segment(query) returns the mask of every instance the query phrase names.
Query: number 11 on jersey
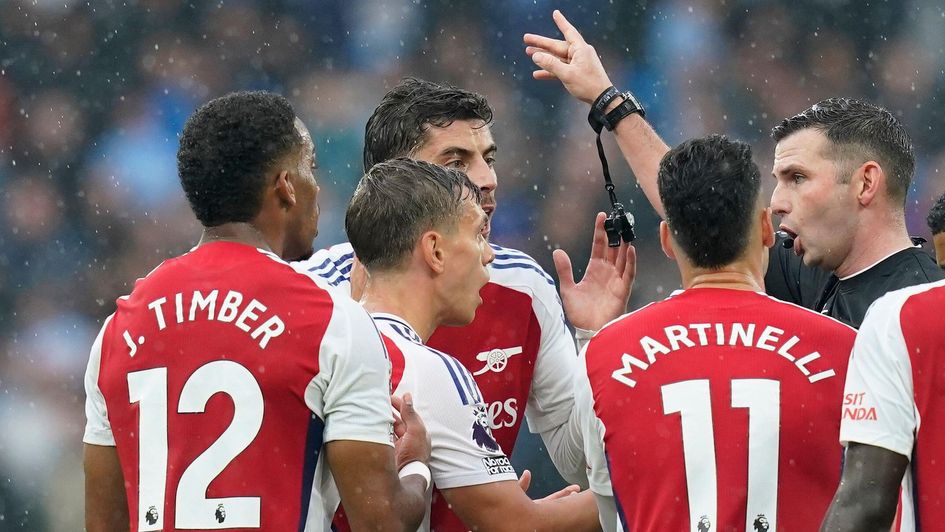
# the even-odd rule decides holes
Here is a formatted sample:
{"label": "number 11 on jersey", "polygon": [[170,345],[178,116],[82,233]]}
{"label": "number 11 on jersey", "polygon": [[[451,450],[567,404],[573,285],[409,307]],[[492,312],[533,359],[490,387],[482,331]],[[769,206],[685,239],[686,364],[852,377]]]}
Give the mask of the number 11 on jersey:
{"label": "number 11 on jersey", "polygon": [[[690,531],[697,532],[718,529],[718,488],[714,430],[709,380],[701,379],[673,383],[661,387],[664,414],[680,414],[690,516]],[[752,530],[756,516],[764,516],[774,531],[776,525],[780,414],[780,381],[766,379],[733,379],[731,383],[731,407],[748,409],[748,492],[745,530]],[[723,437],[743,437],[739,435],[726,435]]]}

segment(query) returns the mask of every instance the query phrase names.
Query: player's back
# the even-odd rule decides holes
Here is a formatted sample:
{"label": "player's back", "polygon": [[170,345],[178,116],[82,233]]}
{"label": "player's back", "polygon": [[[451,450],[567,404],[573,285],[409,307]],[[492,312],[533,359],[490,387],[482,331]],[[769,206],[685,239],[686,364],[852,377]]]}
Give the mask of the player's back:
{"label": "player's back", "polygon": [[119,300],[117,311],[103,330],[98,379],[126,482],[133,529],[148,530],[257,528],[264,530],[298,530],[307,520],[309,529],[321,530],[339,498],[320,454],[327,419],[335,432],[345,425],[344,415],[328,418],[333,408],[326,393],[333,370],[337,376],[351,341],[346,335],[377,335],[376,329],[352,331],[348,312],[312,280],[269,253],[240,243],[204,244],[188,254],[165,262],[148,276],[138,281],[132,294]]}
{"label": "player's back", "polygon": [[621,318],[603,329],[589,344],[585,358],[596,417],[603,426],[604,449],[614,496],[628,530],[816,530],[839,480],[842,450],[837,441],[846,365],[855,334],[851,328],[807,310],[754,292],[708,288],[687,290]]}

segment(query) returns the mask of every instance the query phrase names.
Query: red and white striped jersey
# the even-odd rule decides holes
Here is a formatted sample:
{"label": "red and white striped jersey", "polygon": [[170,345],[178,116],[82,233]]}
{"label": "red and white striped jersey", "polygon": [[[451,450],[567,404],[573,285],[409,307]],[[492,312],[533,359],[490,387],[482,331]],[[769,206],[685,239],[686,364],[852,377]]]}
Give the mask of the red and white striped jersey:
{"label": "red and white striped jersey", "polygon": [[599,332],[582,353],[575,394],[576,415],[583,429],[591,489],[600,496],[613,497],[624,530],[816,530],[841,477],[841,447],[833,438],[839,433],[839,411],[848,356],[855,336],[855,330],[832,319],[759,293],[728,289],[701,288],[682,291],[614,321]]}
{"label": "red and white striped jersey", "polygon": [[899,509],[892,530],[913,531],[922,528],[933,529],[945,519],[945,493],[941,487],[945,475],[945,433],[940,429],[945,422],[945,330],[942,326],[942,316],[945,311],[945,280],[890,292],[876,301],[870,308],[861,327],[853,350],[846,382],[840,437],[842,443],[855,442],[884,448],[910,458],[910,464],[903,478]]}
{"label": "red and white striped jersey", "polygon": [[218,242],[203,245],[180,257],[166,261],[135,285],[132,295],[119,298],[116,311],[105,323],[93,347],[85,379],[87,422],[84,439],[87,444],[116,446],[126,484],[132,531],[206,529],[325,530],[340,500],[321,450],[324,443],[335,440],[355,440],[391,445],[393,420],[389,398],[390,367],[382,340],[368,314],[349,298],[333,295],[308,273],[297,271],[271,253],[238,243]]}

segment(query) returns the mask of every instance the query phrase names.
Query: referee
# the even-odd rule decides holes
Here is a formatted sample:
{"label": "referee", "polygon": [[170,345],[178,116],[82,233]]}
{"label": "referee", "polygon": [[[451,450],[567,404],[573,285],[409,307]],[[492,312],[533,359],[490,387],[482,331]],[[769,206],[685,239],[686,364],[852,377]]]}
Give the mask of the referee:
{"label": "referee", "polygon": [[[912,143],[902,124],[889,112],[869,103],[849,98],[835,98],[822,101],[794,117],[787,118],[771,132],[777,143],[773,173],[777,181],[770,208],[781,217],[780,230],[788,236],[772,247],[764,286],[769,294],[823,313],[858,328],[870,304],[889,291],[945,278],[931,256],[915,246],[906,231],[904,205],[915,167]],[[557,10],[553,17],[566,40],[525,34],[526,52],[540,69],[533,74],[536,79],[559,79],[569,93],[589,105],[613,86],[595,51]],[[669,149],[643,117],[643,109],[627,92],[628,97],[614,97],[605,111],[618,122],[611,124],[619,147],[654,208],[665,218],[657,187],[657,172],[661,158]]]}

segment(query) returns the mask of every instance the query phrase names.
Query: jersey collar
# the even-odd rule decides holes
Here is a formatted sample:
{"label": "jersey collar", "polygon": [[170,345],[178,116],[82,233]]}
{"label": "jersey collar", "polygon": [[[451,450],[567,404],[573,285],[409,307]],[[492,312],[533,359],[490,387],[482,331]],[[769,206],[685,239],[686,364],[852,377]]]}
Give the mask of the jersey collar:
{"label": "jersey collar", "polygon": [[883,257],[872,264],[858,271],[844,277],[837,277],[841,281],[846,281],[864,273],[869,270],[873,268],[890,257],[908,249],[921,247],[919,246],[911,246],[896,251],[889,254]]}
{"label": "jersey collar", "polygon": [[423,345],[422,340],[413,328],[404,320],[400,317],[389,313],[378,312],[376,313],[371,313],[371,315],[380,330],[392,332],[412,342]]}

